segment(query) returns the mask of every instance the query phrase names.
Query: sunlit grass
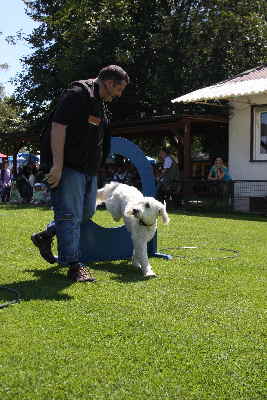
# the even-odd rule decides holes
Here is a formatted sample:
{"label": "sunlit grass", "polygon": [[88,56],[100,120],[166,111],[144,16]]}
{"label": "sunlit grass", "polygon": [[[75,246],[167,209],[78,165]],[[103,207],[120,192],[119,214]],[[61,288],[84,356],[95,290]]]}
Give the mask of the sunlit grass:
{"label": "sunlit grass", "polygon": [[[159,278],[145,281],[127,260],[112,262],[100,262],[90,265],[98,282],[94,284],[71,284],[66,278],[66,269],[46,264],[30,241],[30,235],[44,227],[52,217],[52,211],[42,208],[1,206],[0,211],[1,244],[0,285],[19,290],[23,302],[0,310],[0,367],[0,400],[61,400],[116,399],[247,400],[263,400],[265,396],[264,378],[266,374],[264,340],[266,329],[266,288],[267,226],[265,217],[171,213],[171,225],[165,226],[159,223],[158,234],[158,251],[174,255],[173,259],[152,258],[151,263]],[[95,221],[104,226],[116,226],[104,209],[95,215]],[[0,290],[0,304],[11,299],[12,294]]]}

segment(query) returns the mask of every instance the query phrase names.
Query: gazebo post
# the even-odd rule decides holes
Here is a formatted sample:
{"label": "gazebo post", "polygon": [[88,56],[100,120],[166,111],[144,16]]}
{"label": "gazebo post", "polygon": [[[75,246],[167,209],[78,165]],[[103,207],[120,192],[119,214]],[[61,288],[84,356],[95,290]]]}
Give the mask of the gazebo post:
{"label": "gazebo post", "polygon": [[191,121],[185,121],[184,126],[184,178],[187,179],[192,177],[192,163],[191,148],[192,144],[191,131]]}
{"label": "gazebo post", "polygon": [[192,125],[190,120],[185,120],[184,123],[184,174],[183,178],[185,181],[182,186],[183,198],[187,198],[189,195],[190,197],[193,192],[192,183],[193,182],[187,181],[192,178],[192,153],[191,155],[192,142],[191,131]]}

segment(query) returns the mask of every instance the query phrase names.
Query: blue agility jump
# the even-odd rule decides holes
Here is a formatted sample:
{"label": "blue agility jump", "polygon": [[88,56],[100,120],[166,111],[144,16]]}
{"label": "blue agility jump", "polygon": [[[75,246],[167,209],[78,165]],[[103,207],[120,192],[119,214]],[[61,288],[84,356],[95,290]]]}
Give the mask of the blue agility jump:
{"label": "blue agility jump", "polygon": [[[89,219],[81,227],[81,238],[80,242],[81,260],[84,263],[95,261],[116,260],[128,259],[131,258],[133,249],[131,238],[129,233],[124,226],[109,228],[105,228],[98,225]],[[127,158],[136,168],[140,176],[142,187],[142,192],[144,196],[155,196],[155,185],[153,171],[151,165],[140,148],[130,141],[124,138],[113,137],[111,144],[111,153],[119,154]],[[170,256],[157,253],[157,231],[148,245],[148,256],[171,258]]]}

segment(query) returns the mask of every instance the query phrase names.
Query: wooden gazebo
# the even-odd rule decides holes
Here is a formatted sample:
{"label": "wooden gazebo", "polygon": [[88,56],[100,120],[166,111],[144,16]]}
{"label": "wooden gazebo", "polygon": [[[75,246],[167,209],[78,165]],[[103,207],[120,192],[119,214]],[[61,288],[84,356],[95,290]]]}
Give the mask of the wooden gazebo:
{"label": "wooden gazebo", "polygon": [[[147,119],[132,120],[113,123],[111,127],[112,136],[118,136],[127,138],[130,140],[137,137],[144,136],[150,136],[154,137],[158,135],[168,137],[170,141],[176,146],[178,158],[183,166],[183,178],[190,178],[192,175],[192,162],[191,151],[192,137],[195,135],[204,135],[210,133],[218,135],[222,134],[226,136],[228,129],[228,121],[227,117],[219,115],[182,115],[180,116],[169,115],[165,116],[160,116]],[[16,153],[19,152],[20,148],[30,143],[38,144],[40,135],[36,133],[21,132],[10,136],[10,145],[13,149],[12,153],[15,161],[16,159]],[[0,133],[0,141],[3,134]]]}
{"label": "wooden gazebo", "polygon": [[179,117],[175,116],[160,116],[145,120],[129,121],[125,121],[118,123],[112,125],[112,135],[124,137],[131,139],[142,136],[157,136],[155,135],[167,136],[173,144],[176,144],[178,159],[182,161],[183,169],[183,178],[190,178],[192,175],[192,158],[191,153],[192,137],[195,135],[204,135],[210,133],[218,135],[222,134],[226,135],[228,131],[228,121],[227,117],[219,115],[183,115]]}

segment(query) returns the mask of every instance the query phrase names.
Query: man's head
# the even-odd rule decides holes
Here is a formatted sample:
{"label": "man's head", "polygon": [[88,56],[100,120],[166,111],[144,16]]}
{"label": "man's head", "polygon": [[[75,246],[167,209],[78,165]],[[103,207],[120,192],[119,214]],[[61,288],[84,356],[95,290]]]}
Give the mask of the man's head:
{"label": "man's head", "polygon": [[166,148],[162,148],[159,154],[159,156],[163,161],[170,153],[170,149],[165,147]]}
{"label": "man's head", "polygon": [[130,80],[128,74],[120,67],[116,65],[111,65],[101,69],[98,75],[97,80],[100,85],[100,97],[105,101],[110,102],[116,97],[120,97],[123,91],[128,84]]}

